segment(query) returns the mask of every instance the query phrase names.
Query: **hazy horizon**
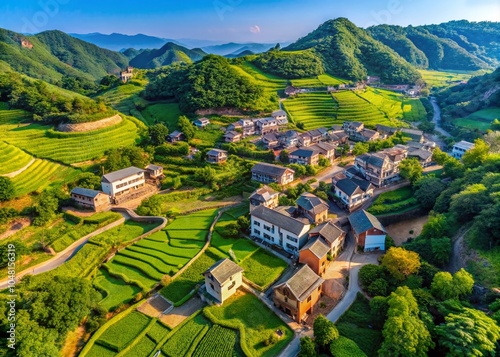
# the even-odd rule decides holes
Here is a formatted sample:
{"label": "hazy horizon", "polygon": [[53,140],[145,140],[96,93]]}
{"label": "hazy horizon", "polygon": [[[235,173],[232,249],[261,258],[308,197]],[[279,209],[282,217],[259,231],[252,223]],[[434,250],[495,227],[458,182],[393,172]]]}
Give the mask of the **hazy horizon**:
{"label": "hazy horizon", "polygon": [[500,2],[496,0],[458,0],[451,4],[445,0],[424,0],[417,2],[410,0],[397,0],[375,1],[362,0],[355,3],[345,0],[330,1],[320,0],[311,0],[307,2],[296,0],[255,0],[251,1],[239,0],[193,0],[187,3],[151,1],[142,4],[138,8],[131,0],[103,2],[89,1],[82,4],[71,0],[8,0],[0,4],[0,27],[23,33],[36,33],[48,30],[60,30],[65,32],[82,34],[97,33],[109,34],[116,33],[131,35],[139,34],[180,40],[185,39],[207,40],[217,42],[292,42],[312,31],[325,21],[339,17],[347,17],[358,26],[363,27],[384,23],[404,26],[411,25],[436,24],[453,20],[486,21],[500,21]]}

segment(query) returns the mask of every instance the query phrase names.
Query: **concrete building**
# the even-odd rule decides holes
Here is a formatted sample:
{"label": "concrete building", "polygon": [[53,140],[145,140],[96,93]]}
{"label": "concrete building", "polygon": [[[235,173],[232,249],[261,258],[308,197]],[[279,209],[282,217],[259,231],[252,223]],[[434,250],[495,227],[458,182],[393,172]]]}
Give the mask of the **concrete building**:
{"label": "concrete building", "polygon": [[145,184],[145,170],[135,167],[130,167],[124,169],[113,172],[102,176],[101,181],[102,191],[108,195],[112,198],[126,194],[127,194],[144,186]]}
{"label": "concrete building", "polygon": [[110,206],[110,197],[103,192],[95,190],[84,188],[79,187],[75,187],[71,192],[71,197],[79,208],[90,209],[96,212],[99,212],[108,210]]}
{"label": "concrete building", "polygon": [[292,182],[294,179],[294,175],[295,171],[291,169],[284,167],[276,165],[264,163],[258,163],[253,166],[251,170],[252,174],[252,180],[258,181],[264,183],[270,183],[275,182],[281,185],[285,185]]}
{"label": "concrete building", "polygon": [[454,158],[461,159],[465,153],[473,148],[474,148],[474,144],[466,141],[461,141],[455,144],[454,145],[452,151],[452,155]]}
{"label": "concrete building", "polygon": [[217,302],[221,304],[236,292],[237,289],[241,286],[243,269],[237,264],[226,258],[218,261],[203,273],[205,280],[205,287],[207,291]]}

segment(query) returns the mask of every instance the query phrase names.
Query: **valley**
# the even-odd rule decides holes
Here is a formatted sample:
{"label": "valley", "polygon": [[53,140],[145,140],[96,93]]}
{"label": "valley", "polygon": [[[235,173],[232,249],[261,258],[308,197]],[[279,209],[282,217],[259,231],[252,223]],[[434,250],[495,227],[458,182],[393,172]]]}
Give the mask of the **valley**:
{"label": "valley", "polygon": [[[499,312],[499,153],[500,79],[495,42],[500,33],[499,23],[458,21],[434,25],[407,27],[381,25],[364,29],[345,18],[336,18],[286,46],[251,43],[187,48],[182,41],[142,35],[69,35],[60,31],[44,31],[32,36],[0,29],[0,237],[0,274],[0,300],[5,303],[16,293],[17,351],[7,349],[0,355],[86,357],[128,356],[314,356],[469,355],[475,344],[481,355],[493,355],[500,339]],[[471,334],[471,343],[456,347],[451,342],[455,334]],[[129,43],[151,44],[150,48],[117,48]],[[0,315],[0,327],[7,328],[9,322],[5,308]],[[473,326],[455,324],[454,319],[479,322]],[[411,332],[398,320],[411,322]],[[401,338],[408,332],[414,339]]]}

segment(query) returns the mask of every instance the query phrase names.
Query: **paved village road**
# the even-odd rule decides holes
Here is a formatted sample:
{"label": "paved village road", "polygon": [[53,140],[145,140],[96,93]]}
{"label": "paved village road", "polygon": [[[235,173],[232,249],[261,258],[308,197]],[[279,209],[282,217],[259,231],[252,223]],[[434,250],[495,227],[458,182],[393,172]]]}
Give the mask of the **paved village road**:
{"label": "paved village road", "polygon": [[[63,264],[77,252],[82,247],[86,244],[89,238],[122,224],[126,220],[123,217],[118,220],[93,232],[83,237],[76,241],[64,250],[60,252],[50,259],[46,261],[24,270],[16,273],[16,282],[25,275],[29,274],[34,275],[52,270]],[[0,291],[8,287],[8,278],[0,280]]]}
{"label": "paved village road", "polygon": [[451,134],[449,133],[441,127],[441,111],[439,106],[435,97],[431,97],[430,100],[434,110],[434,113],[432,121],[434,122],[435,126],[435,131],[436,131],[443,135],[447,137],[451,137]]}

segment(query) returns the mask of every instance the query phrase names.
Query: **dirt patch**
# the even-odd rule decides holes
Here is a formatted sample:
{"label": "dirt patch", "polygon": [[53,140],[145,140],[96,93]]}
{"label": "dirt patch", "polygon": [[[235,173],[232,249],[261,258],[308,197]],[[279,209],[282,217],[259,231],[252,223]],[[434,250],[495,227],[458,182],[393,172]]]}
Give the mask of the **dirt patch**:
{"label": "dirt patch", "polygon": [[80,210],[73,207],[62,207],[62,211],[65,212],[81,217],[88,217],[94,215],[95,213],[94,211],[84,210]]}
{"label": "dirt patch", "polygon": [[172,306],[168,301],[159,294],[156,295],[148,299],[148,301],[140,306],[137,310],[143,313],[154,318],[160,316],[161,314]]}
{"label": "dirt patch", "polygon": [[85,333],[85,329],[82,324],[82,326],[80,326],[74,331],[69,332],[65,342],[61,351],[61,357],[72,357],[76,356],[78,351],[82,348],[85,343],[84,339]]}
{"label": "dirt patch", "polygon": [[93,122],[72,124],[60,124],[57,128],[58,131],[65,132],[85,132],[95,130],[119,124],[122,120],[120,115],[116,114],[114,116]]}
{"label": "dirt patch", "polygon": [[187,302],[180,307],[176,307],[170,311],[167,315],[161,315],[160,320],[168,326],[174,328],[195,312],[201,309],[205,304],[199,297],[195,296]]}
{"label": "dirt patch", "polygon": [[0,240],[4,239],[13,235],[22,229],[31,225],[31,219],[27,218],[20,218],[22,219],[17,219],[11,223],[11,225],[9,229],[0,235]]}
{"label": "dirt patch", "polygon": [[409,220],[405,220],[397,223],[391,224],[385,227],[389,236],[393,238],[395,242],[396,246],[400,246],[410,238],[414,238],[419,235],[422,231],[423,226],[428,220],[428,216],[421,216]]}
{"label": "dirt patch", "polygon": [[317,304],[313,307],[312,312],[311,314],[307,316],[306,323],[307,325],[312,326],[314,322],[314,321],[320,314],[324,316],[325,316],[337,305],[338,301],[338,300],[332,298],[325,295],[321,297]]}

